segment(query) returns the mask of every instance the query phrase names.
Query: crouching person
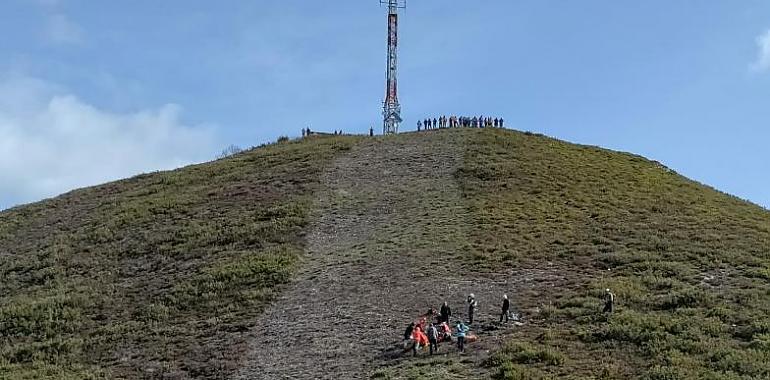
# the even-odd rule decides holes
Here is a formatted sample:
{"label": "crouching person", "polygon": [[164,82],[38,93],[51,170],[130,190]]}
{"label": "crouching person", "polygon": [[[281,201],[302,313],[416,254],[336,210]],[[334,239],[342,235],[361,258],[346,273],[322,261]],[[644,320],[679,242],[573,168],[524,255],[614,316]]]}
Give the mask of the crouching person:
{"label": "crouching person", "polygon": [[407,350],[412,340],[412,336],[415,326],[415,322],[411,322],[407,327],[404,333],[403,347],[405,351]]}

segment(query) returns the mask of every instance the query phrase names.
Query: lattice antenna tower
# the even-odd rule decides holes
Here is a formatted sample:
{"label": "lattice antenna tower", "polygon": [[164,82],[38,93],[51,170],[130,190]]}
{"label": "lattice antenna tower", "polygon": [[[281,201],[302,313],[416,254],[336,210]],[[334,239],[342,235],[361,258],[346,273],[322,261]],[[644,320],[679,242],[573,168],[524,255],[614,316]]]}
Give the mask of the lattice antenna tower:
{"label": "lattice antenna tower", "polygon": [[401,113],[401,108],[398,100],[397,87],[397,59],[398,37],[398,9],[406,9],[406,0],[380,0],[380,5],[387,5],[388,9],[388,43],[386,81],[386,92],[383,110],[383,134],[394,134],[398,133],[399,124],[402,122]]}

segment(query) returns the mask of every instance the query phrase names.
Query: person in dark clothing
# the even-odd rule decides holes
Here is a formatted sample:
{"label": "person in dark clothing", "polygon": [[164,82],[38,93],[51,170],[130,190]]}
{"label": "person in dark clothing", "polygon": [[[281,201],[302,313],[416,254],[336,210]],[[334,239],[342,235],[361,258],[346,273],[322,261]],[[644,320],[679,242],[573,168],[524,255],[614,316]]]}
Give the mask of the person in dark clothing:
{"label": "person in dark clothing", "polygon": [[449,304],[445,301],[442,305],[440,309],[440,321],[443,322],[449,323],[452,314],[451,309],[448,305]]}
{"label": "person in dark clothing", "polygon": [[603,313],[612,314],[612,313],[614,309],[615,295],[609,290],[611,289],[606,289],[605,292],[605,305],[603,311]]}
{"label": "person in dark clothing", "polygon": [[478,305],[476,300],[474,294],[471,293],[468,297],[467,301],[468,305],[468,314],[469,324],[473,324],[473,320],[475,311]]}
{"label": "person in dark clothing", "polygon": [[499,121],[500,125],[500,128],[504,128],[504,121],[501,117]]}
{"label": "person in dark clothing", "polygon": [[435,325],[436,324],[431,324],[428,329],[427,334],[428,335],[430,355],[433,355],[435,351],[437,354],[438,348],[438,331]]}
{"label": "person in dark clothing", "polygon": [[370,127],[369,136],[372,137],[374,136],[374,131],[373,127]]}
{"label": "person in dark clothing", "polygon": [[412,339],[412,335],[415,325],[414,321],[407,326],[407,327],[405,331],[404,332],[404,348],[405,350],[408,346],[409,341]]}
{"label": "person in dark clothing", "polygon": [[417,123],[417,130],[418,132],[421,131],[422,123],[423,122],[419,121]]}
{"label": "person in dark clothing", "polygon": [[507,295],[503,295],[502,311],[501,314],[500,318],[500,322],[503,322],[503,319],[505,319],[505,322],[508,322],[509,316],[510,303]]}

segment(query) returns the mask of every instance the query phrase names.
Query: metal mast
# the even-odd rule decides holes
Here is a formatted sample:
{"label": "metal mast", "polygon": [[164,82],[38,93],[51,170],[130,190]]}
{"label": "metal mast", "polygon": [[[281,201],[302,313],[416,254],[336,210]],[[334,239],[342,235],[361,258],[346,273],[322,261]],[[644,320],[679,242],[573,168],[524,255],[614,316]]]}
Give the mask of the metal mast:
{"label": "metal mast", "polygon": [[383,110],[383,134],[394,134],[398,133],[398,128],[402,119],[400,115],[401,109],[398,99],[397,90],[397,75],[398,19],[398,9],[402,9],[406,7],[406,0],[380,0],[381,5],[388,4],[388,49],[386,79],[386,92]]}

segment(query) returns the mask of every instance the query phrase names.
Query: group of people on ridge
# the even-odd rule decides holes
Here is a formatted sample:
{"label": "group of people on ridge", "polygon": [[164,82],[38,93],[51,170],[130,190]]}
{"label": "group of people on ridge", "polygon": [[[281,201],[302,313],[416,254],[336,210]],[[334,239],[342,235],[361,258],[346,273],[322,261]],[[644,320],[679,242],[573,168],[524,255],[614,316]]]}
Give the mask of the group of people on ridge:
{"label": "group of people on ridge", "polygon": [[417,131],[427,130],[464,127],[477,128],[504,128],[504,119],[480,116],[479,117],[451,116],[439,116],[441,117],[431,119],[429,118],[417,122]]}
{"label": "group of people on ridge", "polygon": [[[413,343],[412,348],[413,355],[417,355],[417,350],[427,346],[431,355],[438,352],[438,344],[442,342],[452,342],[452,336],[456,337],[458,350],[464,353],[465,343],[477,340],[476,336],[470,333],[470,327],[473,323],[478,306],[478,302],[474,294],[470,294],[467,299],[468,313],[467,311],[468,325],[458,318],[455,322],[454,330],[449,326],[452,316],[452,311],[447,301],[443,303],[438,313],[432,308],[426,313],[420,316],[416,322],[411,322],[404,332],[404,349],[409,349],[409,343]],[[510,305],[507,295],[503,295],[502,309],[500,318],[500,322],[508,322]]]}

